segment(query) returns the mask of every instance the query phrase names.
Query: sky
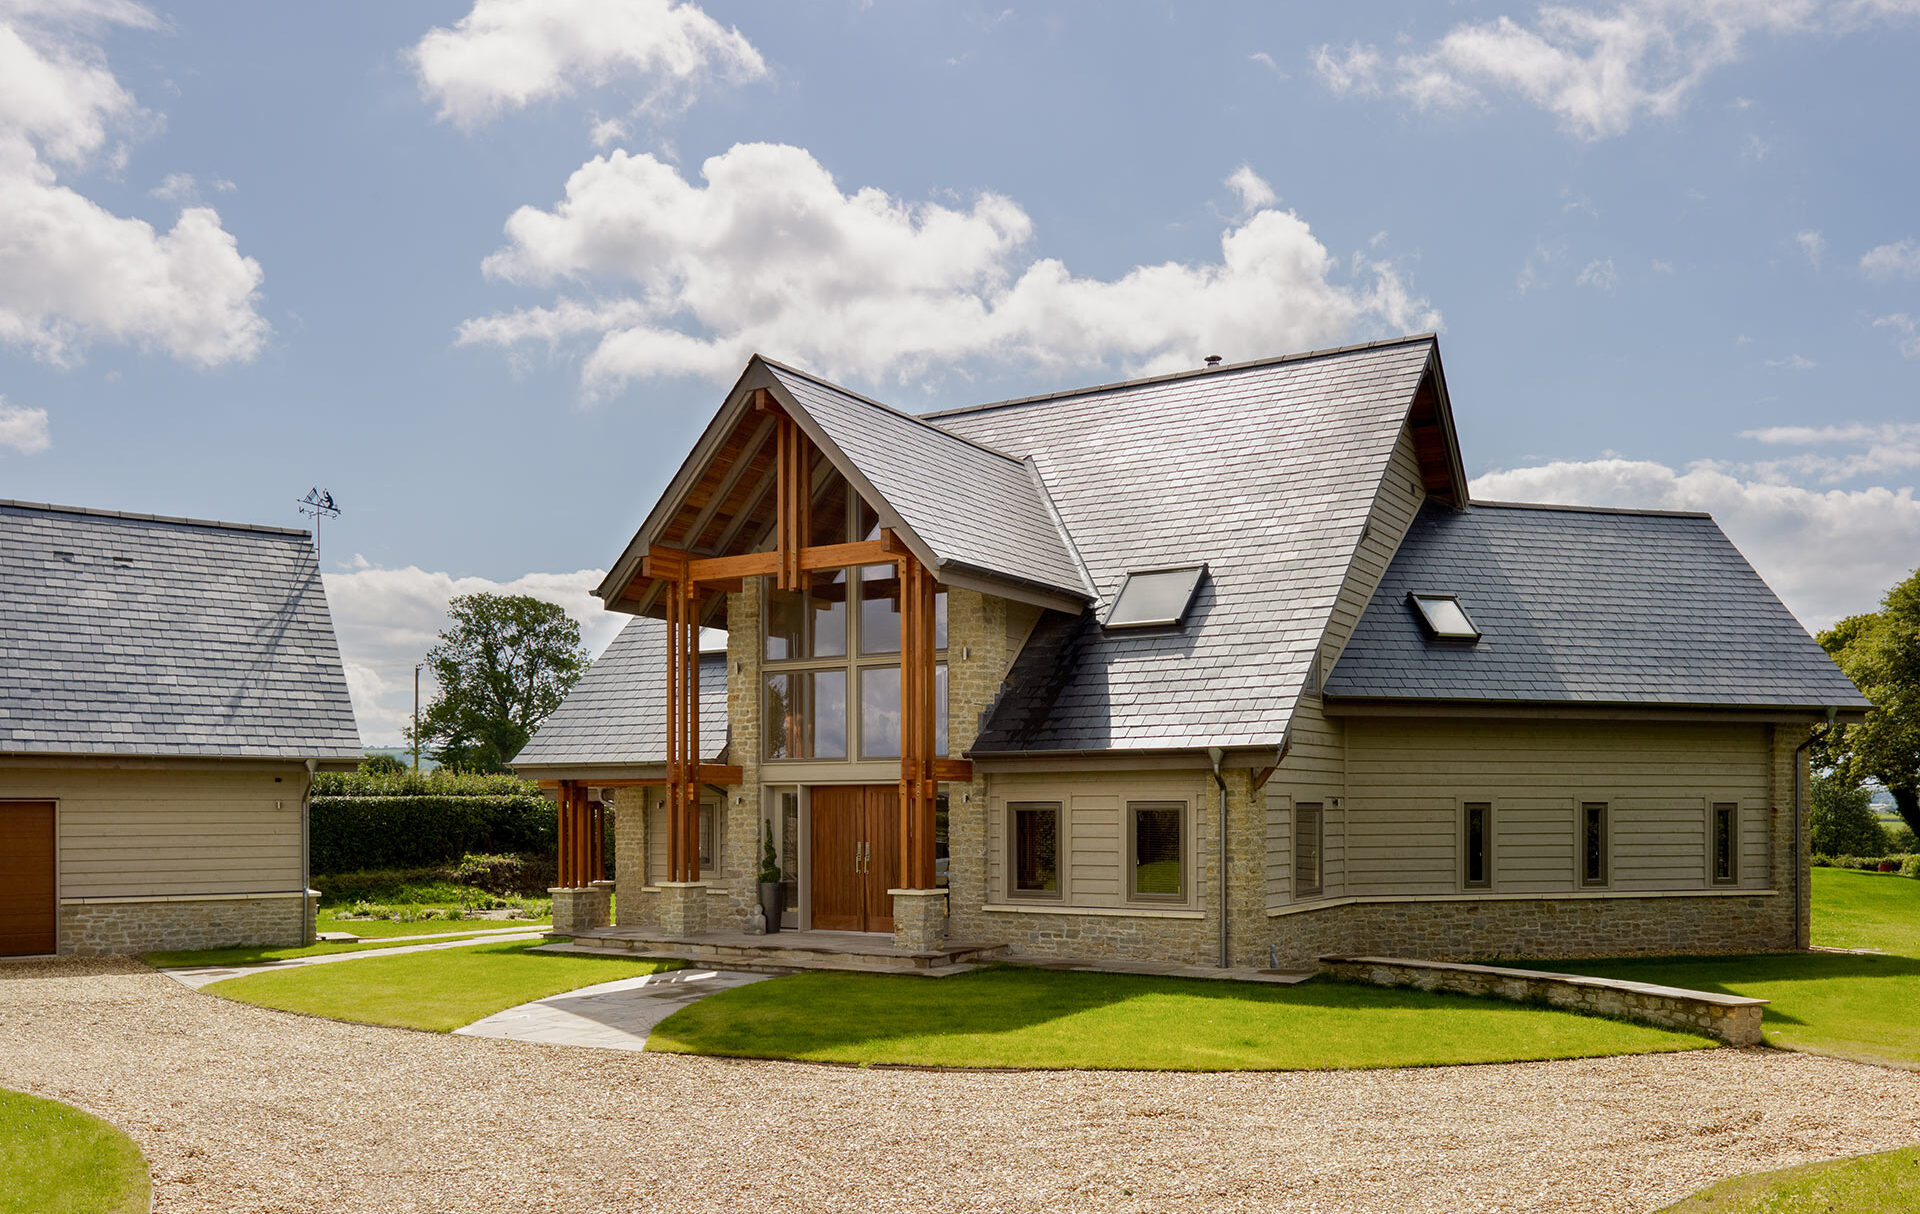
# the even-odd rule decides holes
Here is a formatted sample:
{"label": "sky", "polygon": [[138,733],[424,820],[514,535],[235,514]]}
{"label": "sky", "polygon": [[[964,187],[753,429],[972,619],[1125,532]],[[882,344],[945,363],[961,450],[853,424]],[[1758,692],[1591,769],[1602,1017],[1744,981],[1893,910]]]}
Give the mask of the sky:
{"label": "sky", "polygon": [[1920,165],[1910,134],[1920,99],[1920,0],[1631,0],[1601,4],[991,4],[842,0],[769,5],[653,0],[469,0],[300,6],[0,0],[0,497],[289,526],[309,487],[330,489],[342,514],[321,524],[321,562],[364,741],[393,745],[412,708],[412,674],[458,592],[533,593],[566,606],[596,653],[623,623],[590,595],[755,350],[916,412],[1431,329],[1437,329],[1465,459],[1478,498],[1708,510],[1810,629],[1867,609],[1920,561]]}

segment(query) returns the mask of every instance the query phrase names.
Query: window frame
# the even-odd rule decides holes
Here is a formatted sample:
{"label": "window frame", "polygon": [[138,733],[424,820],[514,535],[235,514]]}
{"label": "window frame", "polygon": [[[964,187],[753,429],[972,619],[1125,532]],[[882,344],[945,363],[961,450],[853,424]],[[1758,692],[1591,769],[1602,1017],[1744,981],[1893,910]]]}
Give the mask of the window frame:
{"label": "window frame", "polygon": [[[1125,902],[1155,905],[1186,905],[1191,899],[1190,863],[1193,852],[1193,833],[1192,806],[1189,801],[1174,799],[1127,800],[1124,805],[1126,867],[1124,881]],[[1174,894],[1140,893],[1137,886],[1138,860],[1138,813],[1142,810],[1158,812],[1172,810],[1178,813],[1180,833],[1177,861],[1179,884]]]}
{"label": "window frame", "polygon": [[[1408,593],[1407,601],[1417,617],[1428,640],[1464,644],[1471,644],[1482,638],[1483,634],[1462,605],[1458,594],[1450,593],[1413,591]],[[1470,631],[1466,633],[1441,631],[1424,606],[1428,602],[1451,602]]]}
{"label": "window frame", "polygon": [[[1459,802],[1460,849],[1459,882],[1460,890],[1468,892],[1491,892],[1495,887],[1496,861],[1496,811],[1494,798],[1472,799],[1462,798]],[[1472,816],[1477,810],[1484,813],[1482,832],[1482,878],[1476,881],[1472,877],[1472,859],[1470,848],[1472,833]]]}
{"label": "window frame", "polygon": [[[1291,822],[1291,883],[1293,900],[1300,901],[1323,896],[1325,891],[1325,845],[1326,801],[1313,801],[1305,802],[1296,800],[1293,804]],[[1301,884],[1301,847],[1303,812],[1311,810],[1314,824],[1313,872],[1314,882],[1310,887]]]}
{"label": "window frame", "polygon": [[[1580,797],[1575,802],[1574,828],[1575,840],[1574,855],[1577,885],[1583,889],[1603,889],[1611,886],[1611,863],[1613,856],[1611,841],[1612,816],[1610,799]],[[1588,878],[1587,849],[1587,816],[1589,809],[1598,808],[1600,816],[1598,837],[1600,874],[1598,878]]]}
{"label": "window frame", "polygon": [[[1707,882],[1710,886],[1723,887],[1737,886],[1740,882],[1741,819],[1740,806],[1738,800],[1717,800],[1709,799],[1706,804],[1707,854]],[[1719,838],[1717,827],[1721,810],[1727,811],[1728,821],[1726,860],[1727,877],[1719,876]]]}
{"label": "window frame", "polygon": [[[1067,815],[1065,801],[1024,800],[1005,802],[1005,895],[1010,901],[1029,902],[1064,902],[1067,892],[1067,876],[1064,858],[1068,853],[1066,834]],[[1021,811],[1051,811],[1055,816],[1055,888],[1051,890],[1023,890],[1018,887],[1018,863],[1019,847],[1018,824]]]}
{"label": "window frame", "polygon": [[[1180,564],[1138,569],[1129,569],[1102,618],[1101,627],[1108,630],[1121,630],[1175,627],[1180,626],[1191,609],[1201,584],[1209,573],[1206,562],[1190,562]],[[1189,572],[1193,575],[1178,613],[1173,616],[1134,620],[1116,621],[1115,617],[1128,587],[1136,577],[1151,577],[1157,575]]]}

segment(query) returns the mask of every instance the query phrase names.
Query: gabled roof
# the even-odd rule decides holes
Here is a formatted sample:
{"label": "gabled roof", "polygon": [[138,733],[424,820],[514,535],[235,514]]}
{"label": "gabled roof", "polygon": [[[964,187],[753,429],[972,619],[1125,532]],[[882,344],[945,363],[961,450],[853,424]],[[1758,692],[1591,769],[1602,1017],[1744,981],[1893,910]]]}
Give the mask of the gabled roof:
{"label": "gabled roof", "polygon": [[[644,617],[631,619],[513,761],[516,768],[580,765],[642,766],[664,764],[667,716],[666,677],[667,630],[663,622]],[[725,653],[701,655],[701,758],[716,762],[728,741]]]}
{"label": "gabled roof", "polygon": [[1420,398],[1434,414],[1433,483],[1463,497],[1435,341],[1423,336],[932,415],[942,429],[1032,459],[1105,607],[1131,571],[1204,562],[1208,568],[1182,628],[1109,633],[1092,614],[1048,613],[1014,666],[1007,692],[987,722],[972,753],[1279,746],[1397,441]]}
{"label": "gabled roof", "polygon": [[[1759,708],[1864,709],[1868,704],[1707,515],[1476,502],[1463,512],[1425,507],[1417,517],[1325,685],[1327,700],[1459,701]],[[1407,600],[1411,593],[1455,594],[1482,636],[1473,643],[1428,641]]]}
{"label": "gabled roof", "polygon": [[0,501],[0,754],[359,759],[362,751],[311,538],[305,531]]}

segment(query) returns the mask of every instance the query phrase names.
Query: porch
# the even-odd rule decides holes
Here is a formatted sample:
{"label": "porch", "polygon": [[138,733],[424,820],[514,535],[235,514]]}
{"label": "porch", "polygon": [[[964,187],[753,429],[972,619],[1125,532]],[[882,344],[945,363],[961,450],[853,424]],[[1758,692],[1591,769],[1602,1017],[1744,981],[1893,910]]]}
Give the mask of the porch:
{"label": "porch", "polygon": [[812,930],[785,930],[761,936],[731,931],[705,931],[680,935],[643,927],[603,927],[571,934],[569,941],[546,947],[555,949],[686,961],[696,965],[738,971],[779,973],[806,970],[830,970],[913,974],[935,978],[966,972],[981,963],[1002,959],[1005,944],[945,942],[923,949],[900,948],[890,936],[870,933]]}

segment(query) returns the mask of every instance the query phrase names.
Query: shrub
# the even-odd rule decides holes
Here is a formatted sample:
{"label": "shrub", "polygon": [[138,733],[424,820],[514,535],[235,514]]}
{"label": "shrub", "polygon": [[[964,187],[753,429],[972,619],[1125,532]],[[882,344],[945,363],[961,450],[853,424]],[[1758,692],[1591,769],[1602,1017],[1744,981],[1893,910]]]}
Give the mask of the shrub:
{"label": "shrub", "polygon": [[454,867],[451,874],[455,880],[494,895],[506,895],[543,892],[558,883],[557,860],[554,856],[468,854]]}
{"label": "shrub", "polygon": [[323,772],[314,775],[312,791],[315,797],[358,796],[540,796],[538,784],[512,775],[459,774],[443,768],[429,773],[415,773],[409,770],[390,773],[371,772],[364,770],[352,772]]}
{"label": "shrub", "polygon": [[1856,782],[1837,771],[1815,776],[1812,782],[1808,821],[1813,852],[1834,856],[1880,857],[1887,854],[1892,844],[1887,831],[1872,810],[1871,795]]}

